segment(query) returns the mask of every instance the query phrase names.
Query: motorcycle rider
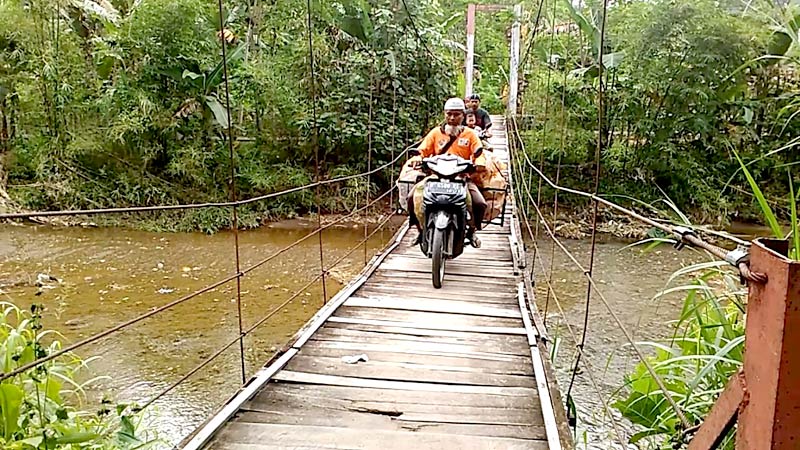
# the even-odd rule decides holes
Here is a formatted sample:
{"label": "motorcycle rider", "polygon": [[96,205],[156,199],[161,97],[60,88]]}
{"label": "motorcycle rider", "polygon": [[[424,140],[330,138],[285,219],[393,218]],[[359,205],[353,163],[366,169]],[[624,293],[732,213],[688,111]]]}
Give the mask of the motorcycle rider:
{"label": "motorcycle rider", "polygon": [[[482,149],[482,142],[475,131],[462,125],[464,119],[466,107],[464,101],[459,98],[450,98],[445,104],[444,108],[445,116],[445,123],[432,129],[426,136],[418,148],[420,155],[424,158],[446,153],[455,155],[474,162],[477,152]],[[468,228],[466,235],[467,239],[473,247],[479,248],[481,244],[480,240],[475,235],[475,231],[480,230],[485,212],[488,206],[483,196],[473,181],[468,181],[467,186],[472,205],[472,224]],[[413,244],[419,244],[422,239],[422,229],[414,212],[413,193],[413,188],[407,198],[410,224],[416,226],[419,233]]]}

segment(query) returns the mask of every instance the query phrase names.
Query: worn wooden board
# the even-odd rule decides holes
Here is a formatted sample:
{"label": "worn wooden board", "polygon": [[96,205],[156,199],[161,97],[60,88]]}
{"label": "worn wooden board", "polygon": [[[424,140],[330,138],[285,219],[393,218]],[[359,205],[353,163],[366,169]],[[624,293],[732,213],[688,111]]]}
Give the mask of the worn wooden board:
{"label": "worn wooden board", "polygon": [[443,336],[455,338],[474,339],[480,339],[484,334],[511,335],[524,335],[524,328],[505,328],[475,327],[471,329],[433,329],[421,327],[417,327],[400,324],[394,324],[391,322],[357,322],[347,319],[333,318],[326,323],[325,328],[331,328],[355,330],[416,336]]}
{"label": "worn wooden board", "polygon": [[369,319],[388,320],[411,323],[421,326],[434,327],[440,323],[446,323],[451,325],[468,326],[523,327],[522,318],[480,317],[468,315],[399,310],[386,310],[374,308],[347,306],[342,306],[335,313],[334,317],[343,317]]}
{"label": "worn wooden board", "polygon": [[426,392],[446,392],[476,394],[489,394],[513,396],[527,396],[533,398],[537,395],[535,388],[512,386],[496,386],[449,384],[384,380],[342,376],[319,374],[284,370],[275,375],[274,379],[278,381],[312,384],[325,384],[335,386],[361,387],[385,389],[412,390]]}
{"label": "worn wooden board", "polygon": [[400,310],[441,313],[504,318],[515,318],[520,317],[519,308],[505,307],[498,305],[482,305],[468,301],[446,300],[429,301],[410,298],[382,297],[360,297],[352,296],[343,304],[346,306]]}
{"label": "worn wooden board", "polygon": [[487,351],[500,346],[521,346],[526,337],[515,334],[506,335],[494,333],[490,334],[459,331],[445,331],[395,327],[389,328],[382,326],[359,325],[335,323],[329,323],[316,333],[318,340],[326,337],[330,339],[350,340],[357,342],[364,337],[372,337],[423,342],[436,342],[486,346]]}
{"label": "worn wooden board", "polygon": [[485,359],[466,358],[455,356],[421,355],[413,353],[371,350],[367,352],[358,353],[348,349],[314,348],[309,347],[302,350],[302,355],[341,359],[346,356],[366,354],[371,364],[384,365],[397,364],[410,367],[439,368],[443,370],[476,372],[533,376],[533,372],[531,368],[518,363],[518,361],[509,361]]}
{"label": "worn wooden board", "polygon": [[[405,280],[424,280],[430,283],[431,279],[431,275],[414,272],[397,271],[393,271],[382,269],[378,269],[368,282],[369,284],[392,283],[401,283]],[[489,285],[500,288],[508,287],[508,282],[503,279],[494,279],[485,277],[479,281],[482,286]],[[460,275],[449,275],[448,281],[466,282],[474,287],[476,281],[473,277]]]}
{"label": "worn wooden board", "polygon": [[440,292],[436,292],[429,286],[421,286],[416,283],[407,283],[407,286],[397,285],[371,285],[363,287],[355,294],[360,297],[395,297],[405,299],[419,299],[434,302],[442,300],[468,301],[475,304],[494,304],[512,307],[517,304],[513,294],[508,294],[487,289],[481,290],[473,288],[469,291],[459,290],[457,286],[449,285],[443,287]]}
{"label": "worn wooden board", "polygon": [[366,326],[377,326],[383,329],[391,329],[416,330],[427,333],[456,331],[476,333],[503,334],[526,335],[528,331],[524,328],[514,327],[515,328],[505,327],[473,326],[462,326],[445,323],[423,325],[406,322],[398,322],[386,320],[375,320],[337,317],[331,317],[328,321],[327,326],[331,326],[335,324],[348,324],[357,329]]}
{"label": "worn wooden board", "polygon": [[242,410],[236,420],[238,422],[320,426],[368,430],[399,431],[409,431],[420,434],[441,433],[464,435],[519,438],[540,440],[546,437],[544,428],[528,423],[516,423],[525,421],[516,416],[505,419],[499,416],[495,418],[462,414],[460,418],[454,415],[413,413],[391,416],[386,414],[397,414],[393,411],[371,412],[343,411],[316,407],[302,406],[303,414],[291,414],[291,410],[287,411],[275,411],[275,408],[265,409],[251,409],[247,407]]}
{"label": "worn wooden board", "polygon": [[451,367],[458,370],[450,370],[449,366],[400,364],[388,362],[375,362],[371,361],[354,364],[348,364],[337,358],[314,356],[298,355],[291,360],[286,370],[346,377],[357,377],[363,379],[388,380],[411,382],[438,383],[446,383],[454,385],[493,386],[511,386],[533,388],[537,386],[532,375],[513,375],[472,371],[464,371],[462,367]]}
{"label": "worn wooden board", "polygon": [[503,345],[490,351],[485,345],[477,343],[436,342],[412,341],[404,339],[391,339],[383,337],[375,337],[365,336],[357,340],[344,337],[332,337],[328,335],[313,336],[309,343],[329,342],[333,344],[339,344],[343,349],[345,345],[350,345],[355,349],[359,345],[365,346],[369,344],[393,347],[399,351],[403,350],[411,352],[416,351],[424,351],[467,355],[472,354],[503,355],[515,355],[524,356],[527,352],[527,345],[522,348],[516,345]]}
{"label": "worn wooden board", "polygon": [[303,347],[304,351],[310,348],[319,349],[332,349],[347,350],[355,354],[374,351],[404,353],[423,358],[427,356],[447,356],[492,361],[505,361],[523,364],[529,361],[529,357],[524,355],[500,353],[488,353],[484,351],[473,351],[470,347],[462,346],[445,345],[441,344],[436,346],[430,345],[423,348],[419,346],[407,345],[400,345],[396,342],[372,343],[362,343],[320,340],[311,340]]}
{"label": "worn wooden board", "polygon": [[445,433],[417,433],[410,431],[393,431],[317,426],[231,422],[220,434],[218,440],[231,443],[258,445],[265,442],[289,447],[294,446],[311,446],[315,448],[361,450],[373,449],[388,450],[403,450],[425,448],[456,448],[462,450],[534,450],[547,449],[546,441],[538,440],[461,435]]}

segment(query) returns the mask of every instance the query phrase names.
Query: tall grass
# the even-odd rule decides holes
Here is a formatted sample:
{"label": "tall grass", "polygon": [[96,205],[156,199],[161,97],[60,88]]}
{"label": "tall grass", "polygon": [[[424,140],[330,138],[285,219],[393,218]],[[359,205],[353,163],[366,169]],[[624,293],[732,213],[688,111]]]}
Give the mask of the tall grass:
{"label": "tall grass", "polygon": [[[680,421],[666,399],[667,394],[672,397],[692,423],[700,423],[730,378],[742,364],[744,345],[744,309],[746,293],[738,284],[738,278],[721,263],[702,263],[677,271],[670,281],[691,273],[695,278],[691,283],[666,288],[659,296],[680,291],[687,291],[679,318],[674,325],[674,333],[667,341],[639,343],[653,348],[655,355],[649,358],[654,371],[664,380],[668,392],[662,392],[642,362],[626,378],[625,389],[613,406],[638,427],[638,431],[631,437],[631,441],[645,448],[672,449],[684,439]],[[733,440],[730,436],[720,448],[732,448]]]}
{"label": "tall grass", "polygon": [[[0,382],[0,448],[7,450],[58,450],[65,449],[144,450],[155,447],[159,442],[147,433],[141,436],[138,430],[141,426],[142,415],[133,413],[133,405],[116,405],[105,399],[99,411],[93,413],[79,409],[85,398],[85,388],[97,379],[92,379],[79,384],[79,374],[86,369],[88,362],[71,353],[67,353],[19,375]],[[7,302],[0,302],[0,366],[5,374],[60,349],[61,345],[57,332],[44,330],[41,321],[42,306],[34,305],[27,311]]]}

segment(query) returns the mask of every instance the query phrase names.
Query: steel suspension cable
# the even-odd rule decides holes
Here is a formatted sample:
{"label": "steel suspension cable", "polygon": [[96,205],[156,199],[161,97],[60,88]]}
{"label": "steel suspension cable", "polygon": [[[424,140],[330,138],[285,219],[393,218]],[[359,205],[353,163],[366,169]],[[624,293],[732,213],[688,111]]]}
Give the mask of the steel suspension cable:
{"label": "steel suspension cable", "polygon": [[[542,220],[544,229],[551,239],[555,240],[556,244],[571,261],[575,267],[582,271],[584,275],[587,279],[594,293],[601,301],[610,314],[641,362],[644,364],[651,376],[664,394],[667,400],[684,426],[688,427],[689,423],[684,414],[672,397],[663,382],[632,337],[630,333],[625,326],[606,298],[589,272],[561,242],[547,224],[540,209],[531,196],[530,200],[540,220]],[[523,151],[529,165],[531,163]]]}
{"label": "steel suspension cable", "polygon": [[[154,396],[147,403],[135,409],[138,411],[144,410],[163,397],[168,394],[192,376],[210,364],[223,353],[239,340],[249,335],[305,292],[325,275],[321,273],[315,276],[281,303],[260,319],[242,332],[239,337],[230,341],[225,344],[186,373],[180,378]],[[361,242],[359,242],[346,253],[331,264],[329,270],[343,261],[361,247]],[[385,219],[365,239],[370,239],[388,223],[394,215],[393,212]]]}
{"label": "steel suspension cable", "polygon": [[[600,400],[604,408],[606,414],[611,422],[622,448],[626,448],[626,444],[620,427],[611,410],[610,406],[600,390],[598,382],[594,374],[595,369],[588,358],[581,360],[586,367],[586,372],[597,396]],[[576,334],[567,319],[566,313],[557,297],[555,289],[552,286],[551,280],[546,278],[548,289],[552,294],[555,302],[570,336],[575,343],[579,342]],[[534,237],[534,233],[530,225],[530,220],[526,212],[526,208],[523,208],[522,213],[528,234],[535,249],[538,245]],[[523,201],[534,201],[531,193],[529,183],[523,181],[522,185],[527,194]],[[539,262],[542,272],[544,275],[545,266],[540,252],[537,252],[539,258],[534,258],[534,273],[535,271],[535,262]],[[576,345],[576,361],[578,355],[584,352],[583,348]],[[551,259],[551,268],[552,266],[552,257]]]}
{"label": "steel suspension cable", "polygon": [[[562,158],[565,151],[566,125],[566,94],[567,70],[564,71],[561,100],[561,110],[560,133],[561,141],[556,170],[555,184],[558,185],[560,180]],[[548,287],[546,295],[544,310],[544,317],[543,319],[546,325],[549,305],[550,295],[552,288],[551,284],[553,275],[553,269],[555,253],[555,244],[551,239],[550,258],[550,264],[549,271],[547,275],[547,283]],[[556,225],[558,213],[559,190],[554,188],[554,195],[553,212],[551,224],[552,229],[556,230]]]}
{"label": "steel suspension cable", "polygon": [[224,87],[226,101],[227,129],[226,138],[229,149],[230,173],[230,197],[233,204],[231,208],[235,261],[237,319],[238,325],[242,384],[246,382],[246,369],[244,345],[242,334],[243,325],[242,312],[241,278],[240,255],[238,227],[238,212],[236,184],[236,169],[235,154],[233,142],[232,115],[231,110],[229,77],[227,55],[227,42],[223,11],[223,0],[218,0],[219,28],[219,33],[222,50]]}
{"label": "steel suspension cable", "polygon": [[[316,70],[313,47],[313,28],[311,0],[307,0],[307,31],[310,78],[310,89],[312,110],[313,130],[313,144],[315,152],[315,174],[317,183],[315,197],[317,211],[317,229],[322,230],[321,218],[322,214],[320,185],[321,179],[321,173],[319,149],[319,126],[317,122]],[[326,287],[323,242],[321,230],[318,234],[318,239],[320,270],[322,291],[322,303],[327,303],[327,291]]]}
{"label": "steel suspension cable", "polygon": [[[597,63],[598,67],[597,109],[598,121],[597,139],[595,151],[594,197],[598,196],[601,173],[601,155],[604,138],[604,107],[603,58],[605,38],[605,29],[608,0],[603,0],[603,4],[599,38]],[[591,278],[593,274],[596,250],[597,236],[597,221],[599,205],[597,200],[592,199],[592,212],[591,247],[587,277]],[[588,331],[590,307],[592,291],[591,283],[587,283],[582,336],[579,345],[582,350],[585,345]],[[567,391],[567,397],[570,397],[575,378],[578,362],[576,362]],[[582,353],[578,353],[579,361]],[[686,422],[685,416],[681,419]]]}
{"label": "steel suspension cable", "polygon": [[[240,274],[234,274],[215,282],[166,304],[100,332],[29,363],[25,365],[6,373],[0,374],[0,381],[10,378],[79,348],[101,340],[113,334],[151,317],[217,288],[235,279]],[[297,246],[310,238],[335,225],[355,216],[365,209],[386,198],[397,187],[393,187],[388,191],[374,199],[370,204],[339,218],[312,232],[246,268],[241,271],[241,275],[245,275]]]}

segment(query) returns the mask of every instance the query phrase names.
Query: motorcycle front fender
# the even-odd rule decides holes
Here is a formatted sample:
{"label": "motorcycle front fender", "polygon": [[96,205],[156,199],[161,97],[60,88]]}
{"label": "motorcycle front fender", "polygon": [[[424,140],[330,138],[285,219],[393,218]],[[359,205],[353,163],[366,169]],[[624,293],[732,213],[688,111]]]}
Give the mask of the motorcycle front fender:
{"label": "motorcycle front fender", "polygon": [[446,229],[450,223],[450,215],[443,211],[439,211],[435,218],[435,228],[441,230]]}

